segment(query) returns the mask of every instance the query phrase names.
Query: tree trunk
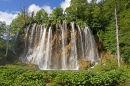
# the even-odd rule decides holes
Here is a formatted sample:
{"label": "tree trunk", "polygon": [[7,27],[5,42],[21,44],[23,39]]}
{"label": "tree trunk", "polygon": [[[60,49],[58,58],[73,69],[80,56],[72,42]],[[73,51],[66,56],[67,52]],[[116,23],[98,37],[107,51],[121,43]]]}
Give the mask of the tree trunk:
{"label": "tree trunk", "polygon": [[8,38],[6,44],[6,52],[5,56],[7,57],[9,45],[10,35],[10,31],[8,27]]}
{"label": "tree trunk", "polygon": [[121,62],[120,57],[120,51],[119,44],[119,40],[118,31],[119,33],[118,29],[118,25],[117,12],[117,4],[116,0],[115,1],[115,14],[116,26],[116,36],[117,48],[117,55],[118,63],[118,67],[120,67],[120,60]]}

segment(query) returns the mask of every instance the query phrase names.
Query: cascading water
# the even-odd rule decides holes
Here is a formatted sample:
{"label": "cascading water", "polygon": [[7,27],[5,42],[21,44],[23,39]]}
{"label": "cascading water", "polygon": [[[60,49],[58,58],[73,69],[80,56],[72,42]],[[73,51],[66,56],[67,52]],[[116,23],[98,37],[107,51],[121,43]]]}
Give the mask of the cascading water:
{"label": "cascading water", "polygon": [[49,28],[48,36],[47,41],[45,55],[44,59],[45,59],[44,63],[42,64],[44,67],[40,69],[50,69],[50,67],[49,67],[51,64],[50,60],[51,58],[51,46],[50,48],[51,44],[51,28]]}
{"label": "cascading water", "polygon": [[70,69],[75,70],[75,69],[78,70],[79,66],[78,62],[77,53],[76,39],[76,36],[74,28],[74,22],[72,22],[71,25],[72,28],[71,33],[71,49],[69,62],[70,64]]}
{"label": "cascading water", "polygon": [[22,40],[18,41],[20,44],[20,41],[24,42],[26,44],[22,45],[25,46],[20,50],[22,50],[21,52],[20,59],[24,62],[29,62],[36,65],[42,70],[77,70],[80,68],[80,64],[79,60],[81,59],[86,61],[90,61],[92,62],[97,61],[99,57],[95,43],[95,41],[90,29],[86,26],[82,30],[80,26],[75,26],[77,25],[73,22],[70,24],[66,24],[66,22],[63,22],[63,24],[50,26],[44,25],[38,25],[34,24],[27,27],[25,31],[25,35],[24,38],[26,39]]}
{"label": "cascading water", "polygon": [[91,31],[88,26],[85,26],[85,30],[84,28],[85,32],[85,43],[84,41],[85,45],[85,55],[86,53],[85,59],[89,61],[94,62],[96,59],[97,61],[99,57],[98,54],[96,47],[95,41]]}
{"label": "cascading water", "polygon": [[42,69],[44,68],[44,64],[43,66],[45,59],[44,60],[45,50],[45,44],[46,30],[48,28],[44,28],[43,34],[42,35],[41,42],[38,47],[39,48],[37,52],[36,51],[37,55],[37,65],[39,65],[39,68]]}
{"label": "cascading water", "polygon": [[64,25],[65,25],[64,23],[62,27],[61,25],[62,35],[62,68],[63,70],[67,69],[67,61],[66,56],[65,43],[65,29]]}
{"label": "cascading water", "polygon": [[78,24],[78,29],[80,38],[78,43],[79,47],[81,50],[82,51],[78,53],[82,53],[80,54],[82,58],[82,59],[86,60],[84,58],[84,51],[83,44],[83,40],[81,30]]}

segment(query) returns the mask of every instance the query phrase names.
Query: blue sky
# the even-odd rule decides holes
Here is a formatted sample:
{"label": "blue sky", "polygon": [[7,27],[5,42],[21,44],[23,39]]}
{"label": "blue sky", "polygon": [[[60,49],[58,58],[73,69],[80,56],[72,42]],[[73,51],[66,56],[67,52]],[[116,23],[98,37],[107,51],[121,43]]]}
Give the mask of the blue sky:
{"label": "blue sky", "polygon": [[[14,18],[16,18],[18,12],[20,12],[20,7],[22,7],[25,3],[27,6],[26,11],[27,9],[28,13],[31,13],[33,10],[35,13],[42,8],[49,14],[50,14],[55,7],[60,7],[64,9],[65,11],[66,7],[69,7],[70,5],[70,1],[72,0],[0,0],[0,21],[5,21],[6,23],[6,25],[10,25],[10,24]],[[91,0],[88,0],[89,3]],[[96,0],[99,1],[101,0]]]}
{"label": "blue sky", "polygon": [[45,9],[48,14],[50,14],[55,7],[62,7],[64,9],[70,5],[70,0],[0,0],[0,21],[5,21],[7,25],[11,25],[10,24],[14,18],[16,18],[18,12],[20,12],[20,7],[22,7],[25,3],[26,5],[26,9],[30,14],[33,10],[35,13],[42,8]]}
{"label": "blue sky", "polygon": [[41,7],[45,5],[50,6],[53,10],[54,7],[58,7],[59,6],[60,8],[60,4],[65,1],[63,0],[0,0],[0,11],[9,11],[7,12],[19,11],[20,10],[20,6],[24,4],[25,2],[27,4],[27,8],[28,7],[33,4],[35,4]]}

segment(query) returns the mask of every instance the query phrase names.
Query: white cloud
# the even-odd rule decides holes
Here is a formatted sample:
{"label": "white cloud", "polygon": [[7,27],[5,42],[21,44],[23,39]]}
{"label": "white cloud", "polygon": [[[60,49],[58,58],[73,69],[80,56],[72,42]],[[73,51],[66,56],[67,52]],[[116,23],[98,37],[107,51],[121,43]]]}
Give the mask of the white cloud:
{"label": "white cloud", "polygon": [[61,6],[61,8],[63,8],[64,12],[66,8],[70,6],[70,1],[72,0],[66,0],[60,4]]}
{"label": "white cloud", "polygon": [[[11,25],[10,24],[12,21],[17,15],[16,13],[14,14],[7,12],[0,11],[0,21],[5,21],[7,25]],[[33,4],[28,7],[28,12],[31,13],[34,11],[35,15],[36,13],[36,12],[43,8],[49,15],[50,13],[51,15],[52,11],[51,7],[47,5],[44,5],[41,7],[37,5]],[[70,6],[70,1],[72,0],[66,0],[60,4],[61,8],[63,8],[64,12],[66,8]],[[97,0],[97,2],[100,2],[102,0]],[[11,1],[9,0],[2,0],[5,1]],[[88,0],[89,3],[91,0]]]}
{"label": "white cloud", "polygon": [[35,13],[41,9],[42,8],[37,5],[33,4],[29,6],[28,11],[30,13],[32,13],[34,10],[34,14],[37,14]]}
{"label": "white cloud", "polygon": [[4,12],[0,11],[0,21],[5,21],[6,23],[6,25],[10,25],[10,24],[12,21],[17,15],[18,14],[7,13],[9,12]]}
{"label": "white cloud", "polygon": [[43,8],[49,15],[52,11],[51,7],[46,5],[45,5],[41,7],[37,5],[33,4],[29,6],[28,11],[30,13],[34,11],[34,14],[38,13],[36,12]]}
{"label": "white cloud", "polygon": [[[0,11],[0,21],[5,21],[6,23],[6,25],[10,25],[10,24],[12,21],[17,15],[17,13],[14,14],[7,12]],[[45,5],[41,7],[37,5],[33,4],[29,6],[28,9],[29,14],[30,13],[34,11],[36,15],[36,12],[40,10],[42,7],[48,14],[52,13],[52,10],[50,6]]]}
{"label": "white cloud", "polygon": [[50,6],[44,5],[42,8],[49,14],[53,13],[52,12],[52,10]]}

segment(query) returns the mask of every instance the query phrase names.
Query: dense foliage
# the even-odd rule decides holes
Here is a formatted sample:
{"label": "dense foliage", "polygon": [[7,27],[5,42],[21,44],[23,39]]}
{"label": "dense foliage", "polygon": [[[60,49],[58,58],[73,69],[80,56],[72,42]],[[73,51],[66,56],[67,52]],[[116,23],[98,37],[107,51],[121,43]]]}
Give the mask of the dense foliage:
{"label": "dense foliage", "polygon": [[[74,21],[81,25],[85,23],[91,28],[95,37],[98,36],[96,40],[98,40],[103,44],[104,48],[105,49],[101,51],[111,52],[114,55],[116,55],[116,36],[115,21],[114,14],[115,4],[115,0],[101,0],[101,2],[97,3],[96,4],[96,0],[92,0],[89,4],[86,0],[71,0],[71,4],[63,13],[63,9],[57,6],[49,16],[46,11],[43,9],[39,10],[35,15],[32,13],[31,17],[27,11],[19,13],[17,17],[13,20],[10,26],[11,35],[16,33],[21,29],[29,24],[34,23],[42,24],[45,23],[47,24],[52,23],[62,22],[62,20],[66,20],[68,22]],[[43,86],[47,85],[51,86],[75,86],[79,85],[84,86],[115,86],[120,84],[128,80],[130,80],[130,72],[129,67],[125,66],[123,68],[117,69],[117,61],[112,60],[109,64],[108,62],[100,64],[93,69],[94,70],[82,71],[36,71],[28,69],[20,68],[12,66],[0,66],[0,86]],[[119,37],[121,53],[121,56],[124,60],[126,64],[126,62],[130,63],[130,1],[128,0],[117,0],[117,10],[119,29]],[[6,45],[6,40],[5,40],[1,37],[6,31],[6,30],[5,26],[1,26],[0,29],[0,64],[2,64],[8,60],[8,58],[10,62],[14,60],[14,55],[12,55],[10,51],[7,57],[5,57]]]}
{"label": "dense foliage", "polygon": [[[129,0],[117,0],[117,8],[119,28],[119,37],[120,45],[121,53],[121,57],[125,59],[126,62],[130,62],[130,58],[129,55],[130,57],[129,51],[130,53],[130,43],[129,45],[130,41],[129,37],[130,33],[130,27],[129,23],[130,24],[128,16],[130,16],[130,4]],[[116,44],[115,33],[116,33],[115,29],[115,25],[114,10],[114,0],[104,0],[106,1],[102,3],[102,8],[103,16],[106,20],[106,26],[102,26],[104,27],[99,31],[98,31],[100,36],[99,36],[104,45],[106,50],[109,51],[113,52],[113,54],[116,54]]]}
{"label": "dense foliage", "polygon": [[39,10],[36,14],[35,18],[34,18],[37,23],[46,23],[48,19],[48,15],[46,11],[44,9],[40,9],[42,10]]}
{"label": "dense foliage", "polygon": [[56,7],[50,15],[50,19],[52,23],[56,23],[60,21],[61,19],[62,21],[63,15],[63,9],[59,7],[57,7],[57,9]]}
{"label": "dense foliage", "polygon": [[[7,50],[5,49],[7,49],[7,45],[8,45],[12,35],[14,34],[10,33],[13,31],[8,24],[7,26],[6,23],[2,22],[4,23],[2,24],[0,24],[0,65],[3,64],[7,63],[7,61],[13,62],[14,58],[14,52],[13,54],[11,50],[8,50],[8,53],[10,54],[6,55]],[[1,23],[1,20],[0,22]],[[8,47],[9,49],[9,46]]]}
{"label": "dense foliage", "polygon": [[5,61],[5,52],[6,50],[5,51],[6,47],[6,40],[4,40],[4,35],[6,32],[6,24],[4,22],[0,21],[0,64],[3,64],[3,61]]}
{"label": "dense foliage", "polygon": [[[56,7],[50,15],[43,9],[39,10],[36,14],[36,16],[33,12],[31,16],[29,14],[26,10],[20,13],[18,13],[17,17],[12,21],[10,29],[11,33],[13,34],[17,33],[20,29],[26,26],[31,23],[36,23],[40,24],[47,23],[45,24],[61,22],[64,20],[65,20],[68,22],[74,21],[81,25],[85,23],[92,29],[93,33],[97,39],[95,40],[98,40],[103,44],[104,48],[105,49],[101,51],[107,51],[105,52],[111,51],[112,53],[112,54],[116,55],[116,38],[115,21],[114,14],[115,4],[115,0],[102,0],[98,3],[96,3],[96,0],[92,0],[89,4],[87,1],[88,0],[71,0],[70,5],[63,13],[63,9],[59,7]],[[128,0],[116,0],[117,2],[117,12],[119,28],[119,37],[121,57],[125,60],[123,61],[130,63],[130,36],[130,20],[129,22],[130,16],[130,1]],[[4,40],[0,38],[0,48],[2,52],[3,47],[3,43],[4,45],[6,44]],[[0,27],[0,36],[5,30],[5,28],[4,27]]]}
{"label": "dense foliage", "polygon": [[6,65],[8,66],[1,66],[0,69],[0,85],[3,86],[47,86],[45,85],[54,86],[75,86],[79,85],[84,86],[116,86],[127,81],[128,77],[129,77],[128,70],[126,71],[125,69],[124,71],[114,70],[107,71],[93,72],[92,70],[88,71],[37,71],[37,72],[31,69],[23,68],[16,66],[10,65]]}
{"label": "dense foliage", "polygon": [[[63,9],[59,7],[56,7],[50,15],[47,14],[44,9],[41,9],[41,10],[37,12],[36,16],[34,16],[34,22],[39,23],[55,23],[63,21],[61,20],[65,20],[68,22],[74,21],[81,25],[85,23],[92,29],[94,35],[99,37],[95,40],[98,40],[99,38],[100,43],[103,43],[104,48],[105,49],[101,51],[111,51],[112,53],[112,54],[116,55],[116,36],[115,19],[114,14],[115,4],[115,0],[101,0],[101,2],[97,3],[96,4],[96,0],[93,0],[89,3],[88,4],[87,0],[71,0],[70,5],[68,8],[67,7],[64,13],[63,10]],[[130,1],[128,0],[117,0],[117,12],[119,28],[119,38],[121,53],[121,57],[124,58],[125,62],[130,62],[130,36],[130,23],[129,19],[130,13]],[[19,28],[19,29],[23,27],[24,25],[25,24],[21,22],[25,18],[21,19],[22,12],[14,21],[13,19],[12,25],[11,23],[12,27],[16,29]],[[25,23],[29,23],[33,21],[32,20],[28,21]],[[13,26],[17,24],[18,24],[15,28]],[[18,21],[19,19],[20,21]],[[19,22],[20,24],[19,26]]]}

